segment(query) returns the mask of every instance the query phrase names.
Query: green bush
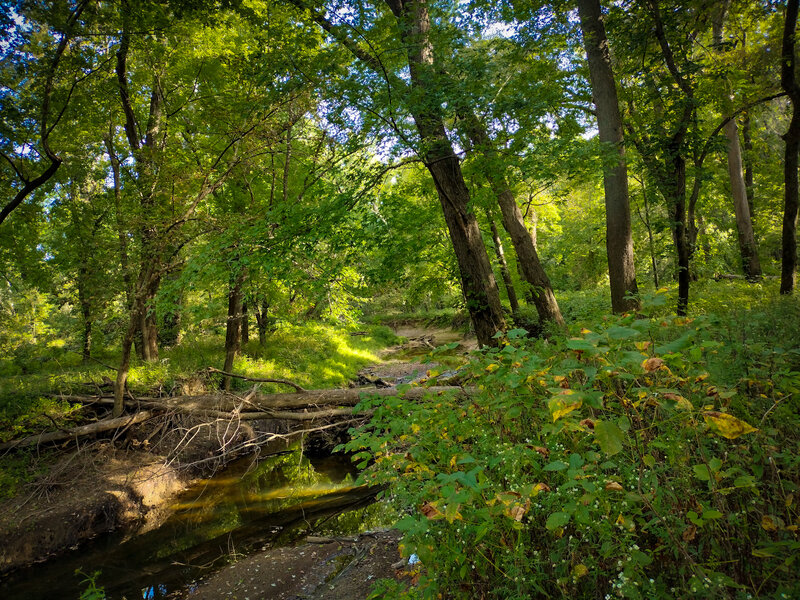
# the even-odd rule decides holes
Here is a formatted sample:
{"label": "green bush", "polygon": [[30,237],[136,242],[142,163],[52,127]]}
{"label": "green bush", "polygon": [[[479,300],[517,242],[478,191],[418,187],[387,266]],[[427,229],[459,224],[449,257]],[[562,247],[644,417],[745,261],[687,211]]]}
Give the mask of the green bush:
{"label": "green bush", "polygon": [[[800,347],[796,336],[792,347],[730,340],[728,326],[738,319],[709,315],[696,318],[607,318],[597,327],[570,339],[529,340],[521,330],[510,331],[502,347],[478,354],[470,364],[475,392],[468,395],[439,395],[412,402],[400,398],[365,400],[359,408],[375,410],[370,426],[354,433],[347,447],[366,470],[361,477],[364,482],[390,485],[386,495],[405,516],[399,520],[405,555],[417,554],[423,566],[416,587],[382,583],[375,597],[463,598],[598,597],[644,598],[797,597],[800,591],[795,562],[799,554],[797,493],[800,482],[800,374],[796,368]],[[758,320],[768,314],[793,318],[795,310],[738,315],[754,337]]]}

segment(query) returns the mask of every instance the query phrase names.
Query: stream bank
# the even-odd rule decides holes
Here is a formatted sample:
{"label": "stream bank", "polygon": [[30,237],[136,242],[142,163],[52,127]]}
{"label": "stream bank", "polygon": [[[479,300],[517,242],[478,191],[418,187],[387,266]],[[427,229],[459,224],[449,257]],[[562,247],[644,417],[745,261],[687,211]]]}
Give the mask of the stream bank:
{"label": "stream bank", "polygon": [[[106,585],[109,599],[175,597],[188,591],[237,589],[237,573],[248,566],[222,566],[254,551],[247,564],[294,564],[295,580],[285,582],[287,597],[365,598],[372,579],[397,575],[392,567],[399,558],[396,533],[379,529],[392,519],[360,512],[337,516],[342,512],[372,503],[375,491],[352,487],[353,473],[318,462],[309,469],[302,452],[315,449],[311,439],[304,439],[299,461],[275,466],[226,468],[210,480],[194,481],[191,472],[172,464],[144,442],[150,437],[137,426],[115,442],[95,442],[70,455],[33,486],[28,496],[6,504],[12,510],[0,510],[0,572],[39,561],[63,548],[79,549],[59,558],[0,579],[0,595],[6,598],[43,599],[55,597],[50,582],[70,580],[57,597],[78,597],[76,568],[88,573],[100,569],[99,585]],[[406,327],[397,330],[411,341],[382,353],[383,363],[362,370],[361,377],[398,383],[407,382],[444,368],[437,363],[409,362],[427,355],[434,346],[462,340],[461,333]],[[301,544],[306,535],[320,533],[333,537],[338,541],[306,547]],[[192,447],[193,459],[205,460],[208,448]],[[267,582],[268,569],[260,566],[260,580],[271,589],[276,581]],[[224,495],[242,496],[231,504]],[[199,535],[197,523],[209,526]],[[338,595],[325,596],[331,585]],[[33,588],[26,586],[25,581],[39,581]],[[313,523],[330,521],[329,526],[319,527]],[[234,504],[235,510],[217,510]],[[171,501],[184,489],[177,502]],[[218,490],[235,489],[233,494]],[[341,536],[361,535],[344,540]]]}

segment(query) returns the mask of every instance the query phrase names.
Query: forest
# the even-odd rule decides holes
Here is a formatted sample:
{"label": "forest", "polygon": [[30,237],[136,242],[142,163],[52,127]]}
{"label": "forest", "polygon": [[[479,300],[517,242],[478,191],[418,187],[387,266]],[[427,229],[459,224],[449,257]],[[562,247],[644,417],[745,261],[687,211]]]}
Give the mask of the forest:
{"label": "forest", "polygon": [[[800,158],[799,0],[94,0],[3,0],[0,22],[0,595],[11,598],[214,598],[214,594],[159,570],[159,580],[130,579],[91,549],[92,539],[125,533],[115,552],[171,556],[172,565],[200,565],[212,545],[227,547],[215,570],[244,556],[232,544],[264,551],[266,528],[237,508],[192,544],[161,523],[189,505],[180,493],[200,481],[236,480],[254,498],[281,476],[300,483],[314,507],[279,544],[382,528],[400,564],[337,598],[800,598],[800,305],[796,289]],[[353,472],[334,482],[307,461],[316,455],[341,458]],[[60,595],[23,586],[69,578]],[[359,554],[326,582],[356,577]],[[40,562],[53,555],[70,567],[67,576]],[[273,494],[269,510],[301,510]]]}

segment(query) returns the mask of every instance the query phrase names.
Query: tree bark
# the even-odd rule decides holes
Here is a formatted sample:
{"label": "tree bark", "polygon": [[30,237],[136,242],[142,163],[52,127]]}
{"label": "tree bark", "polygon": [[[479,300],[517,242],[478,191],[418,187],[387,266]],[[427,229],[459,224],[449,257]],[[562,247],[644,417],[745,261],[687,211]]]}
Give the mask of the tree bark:
{"label": "tree bark", "polygon": [[519,311],[519,305],[518,300],[505,257],[501,240],[495,223],[490,211],[487,210],[487,217],[490,227],[492,235],[495,252],[498,262],[501,274],[507,293],[511,310],[512,316],[516,318]]}
{"label": "tree bark", "polygon": [[640,306],[635,270],[624,141],[622,120],[620,114],[616,86],[611,63],[610,53],[599,0],[578,0],[578,9],[587,57],[594,102],[596,106],[600,144],[613,146],[615,153],[613,162],[604,160],[604,187],[606,218],[606,242],[612,305],[612,310],[617,313],[637,310]]}
{"label": "tree bark", "polygon": [[270,307],[268,299],[262,299],[259,309],[258,303],[255,306],[255,312],[256,322],[259,339],[259,343],[262,347],[266,347],[266,336],[269,326],[269,311]]}
{"label": "tree bark", "polygon": [[735,119],[731,119],[723,128],[728,141],[728,169],[737,227],[739,246],[745,275],[748,280],[753,281],[760,279],[762,274],[749,209],[746,186],[742,171],[742,159],[737,126]]}
{"label": "tree bark", "polygon": [[72,439],[88,435],[92,435],[130,426],[148,420],[155,415],[149,411],[142,411],[129,416],[108,419],[62,431],[48,432],[0,444],[0,451],[22,448],[48,443]]}
{"label": "tree bark", "polygon": [[[236,276],[231,276],[230,288],[228,298],[228,309],[226,329],[225,354],[225,359],[223,371],[232,372],[234,360],[241,348],[242,302],[243,304],[242,285],[244,278],[244,273],[243,271]],[[223,376],[222,389],[226,391],[230,391],[231,377]]]}
{"label": "tree bark", "polygon": [[93,323],[92,314],[92,305],[87,288],[88,284],[88,266],[84,257],[79,265],[78,282],[77,280],[79,302],[83,321],[82,358],[82,362],[88,362],[91,358],[92,334]]}
{"label": "tree bark", "polygon": [[486,130],[472,111],[464,109],[459,111],[462,120],[465,124],[468,136],[473,147],[483,154],[482,169],[496,197],[501,210],[502,222],[511,239],[524,280],[530,285],[533,303],[534,303],[541,323],[553,322],[563,327],[564,321],[549,279],[540,261],[533,238],[525,225],[522,213],[498,162],[494,148]]}
{"label": "tree bark", "polygon": [[441,81],[434,63],[433,47],[430,38],[430,22],[426,0],[385,0],[397,19],[400,37],[407,50],[412,94],[416,99],[411,110],[422,145],[421,153],[434,182],[459,266],[462,288],[479,345],[496,345],[495,334],[505,329],[498,289],[475,215],[470,209],[470,193],[464,181],[460,162],[446,133],[440,101],[436,99]]}
{"label": "tree bark", "polygon": [[686,173],[685,160],[676,148],[670,161],[669,157],[667,168],[671,170],[671,181],[674,187],[670,196],[672,203],[673,239],[675,244],[677,257],[678,300],[676,313],[681,316],[687,315],[689,299],[690,275],[690,247],[686,229]]}
{"label": "tree bark", "polygon": [[754,208],[755,190],[754,183],[753,160],[752,156],[753,150],[753,146],[751,130],[751,121],[749,112],[745,114],[742,122],[743,154],[742,158],[744,166],[744,174],[746,193],[751,222],[755,225],[756,217]]}
{"label": "tree bark", "polygon": [[[761,278],[761,269],[752,224],[746,184],[743,173],[741,147],[736,120],[731,118],[724,126],[724,133],[728,142],[728,162],[729,178],[737,227],[738,239],[744,274],[748,280],[755,281]],[[723,0],[719,5],[719,9],[713,19],[712,27],[713,43],[718,52],[723,52],[723,39],[724,25],[729,6],[730,0]]]}
{"label": "tree bark", "polygon": [[781,86],[790,98],[792,105],[792,117],[788,130],[783,136],[785,143],[784,178],[784,210],[782,228],[782,253],[780,294],[789,294],[793,292],[796,282],[797,248],[796,232],[798,215],[798,196],[800,192],[798,178],[798,151],[800,151],[800,87],[797,83],[795,74],[796,54],[795,50],[799,0],[788,0],[786,11],[782,43],[781,78]]}
{"label": "tree bark", "polygon": [[248,303],[244,300],[242,304],[241,323],[241,343],[243,346],[249,343],[249,326]]}

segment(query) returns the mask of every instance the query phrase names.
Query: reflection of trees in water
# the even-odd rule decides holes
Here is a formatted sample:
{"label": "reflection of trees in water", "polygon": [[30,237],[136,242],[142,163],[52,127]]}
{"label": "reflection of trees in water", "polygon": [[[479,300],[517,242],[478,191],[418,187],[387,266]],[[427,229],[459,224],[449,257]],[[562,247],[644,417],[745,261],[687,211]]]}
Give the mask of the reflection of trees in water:
{"label": "reflection of trees in water", "polygon": [[249,522],[286,509],[302,501],[313,502],[313,498],[339,489],[348,484],[332,482],[329,476],[316,470],[300,448],[296,447],[288,452],[268,457],[254,464],[253,459],[246,459],[224,471],[215,477],[197,484],[185,492],[174,506],[176,511],[159,530],[168,538],[159,546],[157,557],[165,557],[233,531]]}

